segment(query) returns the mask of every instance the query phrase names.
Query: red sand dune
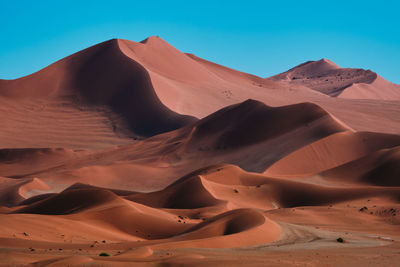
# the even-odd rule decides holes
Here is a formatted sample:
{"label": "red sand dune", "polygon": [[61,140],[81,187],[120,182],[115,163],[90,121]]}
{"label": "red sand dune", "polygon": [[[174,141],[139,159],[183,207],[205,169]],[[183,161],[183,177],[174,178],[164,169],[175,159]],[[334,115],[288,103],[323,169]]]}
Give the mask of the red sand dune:
{"label": "red sand dune", "polygon": [[347,163],[323,172],[320,175],[327,179],[337,179],[346,182],[361,182],[384,186],[400,186],[399,172],[400,160],[400,147],[396,147],[379,150],[366,156]]}
{"label": "red sand dune", "polygon": [[142,42],[115,39],[93,46],[63,59],[31,75],[14,80],[0,80],[0,119],[3,123],[0,135],[0,265],[73,266],[97,265],[108,266],[190,265],[197,266],[257,266],[324,265],[353,266],[371,264],[392,266],[399,260],[400,186],[399,179],[400,115],[399,86],[388,82],[372,71],[341,68],[329,60],[311,61],[267,79],[234,70],[180,51],[158,37],[150,37]]}
{"label": "red sand dune", "polygon": [[[65,58],[33,74],[14,80],[0,80],[0,118],[6,127],[0,133],[3,148],[56,147],[79,149],[100,149],[134,142],[134,138],[141,138],[178,128],[195,120],[192,116],[202,118],[228,105],[242,102],[250,98],[263,102],[271,107],[306,102],[316,103],[355,130],[384,132],[400,134],[400,121],[396,115],[400,109],[398,102],[389,101],[383,105],[375,99],[362,101],[350,99],[338,101],[301,84],[294,84],[281,79],[265,79],[231,69],[179,51],[159,37],[150,37],[145,41],[138,43],[126,40],[115,39],[96,45]],[[378,99],[396,99],[397,85],[389,84],[378,77],[364,92],[369,95],[378,94],[383,95]],[[356,70],[351,79],[364,79],[365,71]],[[336,65],[324,62],[311,70],[320,69],[325,70],[324,64],[335,69]],[[343,97],[355,94],[359,89],[344,90]],[[342,82],[334,80],[334,87],[343,87]],[[359,86],[363,87],[365,83],[356,83],[353,87]],[[373,113],[379,107],[380,113]]]}
{"label": "red sand dune", "polygon": [[[24,105],[17,102],[23,99],[44,99],[50,104],[56,101],[64,100],[65,104],[78,108],[94,109],[93,113],[104,113],[97,116],[103,116],[103,120],[114,117],[115,122],[111,121],[109,127],[115,132],[118,122],[130,130],[129,134],[140,138],[179,128],[196,119],[192,117],[178,114],[170,110],[160,102],[155,92],[148,73],[146,69],[131,58],[126,56],[120,49],[118,40],[111,40],[84,50],[61,60],[34,74],[15,80],[0,80],[0,95],[15,102],[15,105]],[[69,119],[70,114],[63,114],[62,106],[52,111],[48,116],[55,116],[54,112],[59,112]],[[80,124],[85,124],[84,119],[74,128],[79,129]],[[98,112],[94,107],[99,107]]]}
{"label": "red sand dune", "polygon": [[291,84],[298,84],[331,96],[343,98],[366,99],[400,100],[400,86],[389,82],[370,70],[341,68],[333,62],[326,59],[322,59],[318,61],[309,61],[299,65],[283,73],[268,78],[273,81],[284,81]]}
{"label": "red sand dune", "polygon": [[[272,164],[289,153],[322,138],[338,132],[350,130],[345,125],[314,104],[305,103],[275,108],[269,107],[258,101],[249,100],[239,104],[230,106],[200,120],[181,129],[149,138],[131,145],[97,152],[64,150],[42,150],[38,149],[24,150],[3,150],[4,157],[0,164],[0,175],[17,178],[39,177],[45,181],[50,181],[52,189],[48,192],[58,192],[75,183],[80,182],[114,189],[143,190],[147,191],[161,189],[182,175],[195,169],[219,163],[232,163],[250,171],[263,171]],[[36,162],[34,166],[28,161],[24,161],[24,153],[33,153],[28,155]],[[263,153],[271,149],[275,153]]]}
{"label": "red sand dune", "polygon": [[340,165],[357,159],[384,148],[388,148],[400,145],[400,136],[365,132],[341,132],[319,140],[294,152],[271,166],[264,172],[266,175],[277,176],[292,176],[296,177],[303,176],[309,176]]}
{"label": "red sand dune", "polygon": [[35,190],[39,193],[47,190],[51,188],[45,183],[36,178],[18,179],[18,180],[10,178],[0,177],[0,201],[1,205],[8,206],[13,206],[24,200],[26,198],[30,197],[30,194],[26,194]]}

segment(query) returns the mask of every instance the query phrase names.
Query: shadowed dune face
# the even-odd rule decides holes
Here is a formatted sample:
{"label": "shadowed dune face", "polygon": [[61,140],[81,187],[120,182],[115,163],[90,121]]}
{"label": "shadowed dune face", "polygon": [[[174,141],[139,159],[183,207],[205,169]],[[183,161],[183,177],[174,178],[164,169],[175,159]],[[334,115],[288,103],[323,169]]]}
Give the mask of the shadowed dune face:
{"label": "shadowed dune face", "polygon": [[[305,103],[275,108],[267,106],[260,102],[252,100],[248,100],[240,104],[223,109],[195,124],[195,128],[191,135],[191,143],[195,146],[201,143],[201,139],[205,139],[209,136],[215,140],[217,148],[224,149],[237,148],[242,146],[249,145],[271,139],[303,127],[308,127],[319,120],[324,121],[320,127],[315,132],[316,138],[320,138],[335,132],[347,130],[345,126],[338,123],[328,115],[329,114],[316,105],[309,103]],[[219,131],[223,133],[218,136]]]}
{"label": "shadowed dune face", "polygon": [[66,98],[76,105],[104,106],[108,107],[125,121],[131,131],[134,135],[142,138],[177,129],[196,120],[194,117],[177,114],[162,104],[155,93],[150,77],[146,69],[141,65],[125,55],[120,49],[118,40],[114,39],[91,47],[59,61],[36,73],[16,80],[0,80],[0,95],[16,99],[29,97],[44,98]]}
{"label": "shadowed dune face", "polygon": [[101,204],[113,201],[117,197],[109,191],[103,190],[81,190],[77,189],[75,190],[68,190],[59,194],[51,196],[45,199],[32,204],[25,208],[15,211],[18,213],[46,214],[51,215],[58,215],[75,213],[81,211],[94,207]]}
{"label": "shadowed dune face", "polygon": [[399,168],[400,160],[400,152],[398,148],[396,150],[392,151],[378,160],[377,165],[375,168],[363,175],[360,181],[363,181],[374,184],[384,186],[400,186],[400,172]]}
{"label": "shadowed dune face", "polygon": [[365,132],[341,132],[319,140],[304,147],[290,154],[274,164],[264,172],[268,175],[282,177],[286,176],[290,177],[309,176],[335,167],[362,157],[381,149],[388,148],[400,145],[400,136]]}
{"label": "shadowed dune face", "polygon": [[181,209],[194,209],[211,206],[220,205],[224,203],[224,201],[220,201],[211,194],[203,184],[203,180],[199,177],[194,178],[181,181],[177,184],[175,183],[161,192],[157,192],[144,194],[134,194],[126,198],[128,199],[143,204],[158,208]]}
{"label": "shadowed dune face", "polygon": [[366,156],[331,169],[321,173],[320,175],[326,179],[333,180],[345,181],[350,183],[359,182],[383,186],[400,186],[399,170],[400,158],[400,149],[398,146],[393,148],[379,150]]}
{"label": "shadowed dune face", "polygon": [[[242,232],[244,231],[260,225],[265,222],[265,217],[260,213],[253,210],[242,210],[238,209],[231,212],[225,213],[217,216],[205,222],[199,224],[194,227],[189,229],[187,232],[191,232],[201,230],[207,227],[207,231],[214,232],[214,236],[221,235],[228,235]],[[227,222],[223,225],[218,225],[222,221]]]}
{"label": "shadowed dune face", "polygon": [[113,40],[100,47],[80,65],[76,75],[71,82],[70,88],[75,88],[88,102],[99,105],[106,104],[129,121],[132,131],[140,136],[146,137],[179,128],[190,122],[195,120],[193,117],[180,115],[173,112],[162,104],[155,93],[148,73],[145,68],[121,52],[119,47],[118,40]]}
{"label": "shadowed dune face", "polygon": [[0,132],[0,247],[0,265],[22,265],[35,264],[39,266],[94,265],[187,265],[200,266],[265,265],[274,256],[277,260],[270,265],[284,266],[299,262],[289,260],[303,257],[305,264],[321,265],[323,259],[355,249],[370,249],[351,256],[359,261],[364,256],[382,258],[382,250],[394,262],[398,258],[400,213],[400,135],[400,109],[398,85],[391,84],[370,70],[343,69],[328,60],[306,62],[284,73],[265,79],[231,69],[180,51],[158,37],[151,37],[139,43],[117,39],[104,42],[67,57],[34,74],[14,80],[0,80],[0,119],[4,125]]}
{"label": "shadowed dune face", "polygon": [[[190,159],[201,153],[208,156],[202,159],[203,167],[218,163],[230,163],[235,164],[246,170],[259,172],[263,171],[272,164],[289,153],[320,139],[335,133],[352,130],[341,122],[316,105],[309,103],[303,103],[279,107],[270,107],[260,102],[253,100],[247,100],[245,102],[227,107],[177,132],[176,138],[172,138],[169,142],[175,142],[176,146],[174,150],[179,157]],[[273,153],[266,152],[273,151]]]}

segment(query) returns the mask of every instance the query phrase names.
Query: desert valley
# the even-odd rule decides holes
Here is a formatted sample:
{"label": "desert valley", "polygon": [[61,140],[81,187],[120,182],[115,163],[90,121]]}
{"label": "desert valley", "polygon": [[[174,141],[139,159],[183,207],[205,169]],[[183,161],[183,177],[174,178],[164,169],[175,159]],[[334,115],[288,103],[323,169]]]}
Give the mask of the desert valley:
{"label": "desert valley", "polygon": [[109,40],[68,56],[37,72],[14,80],[0,80],[0,241],[0,264],[7,266],[180,266],[394,266],[400,259],[400,86],[390,82],[371,70],[340,67],[328,59],[306,62],[273,77],[260,77],[238,71],[180,51],[159,37],[153,36],[140,42],[118,39]]}

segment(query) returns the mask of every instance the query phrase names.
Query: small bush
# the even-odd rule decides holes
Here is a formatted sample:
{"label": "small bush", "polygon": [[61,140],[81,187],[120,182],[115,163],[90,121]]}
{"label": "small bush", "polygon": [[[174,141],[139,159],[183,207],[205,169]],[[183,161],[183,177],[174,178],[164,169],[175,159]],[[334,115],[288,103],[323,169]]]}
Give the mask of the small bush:
{"label": "small bush", "polygon": [[362,212],[367,210],[369,209],[365,206],[359,209],[361,210],[358,211]]}
{"label": "small bush", "polygon": [[102,252],[98,255],[101,256],[106,256],[104,257],[111,256],[109,254],[105,252]]}
{"label": "small bush", "polygon": [[343,238],[339,237],[338,239],[337,237],[337,242],[341,243],[345,243],[344,242]]}

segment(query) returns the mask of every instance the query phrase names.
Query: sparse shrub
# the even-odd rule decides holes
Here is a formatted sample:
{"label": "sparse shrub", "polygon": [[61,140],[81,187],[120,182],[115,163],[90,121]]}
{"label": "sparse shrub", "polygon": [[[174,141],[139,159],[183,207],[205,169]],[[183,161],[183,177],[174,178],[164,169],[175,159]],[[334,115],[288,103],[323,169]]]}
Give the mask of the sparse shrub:
{"label": "sparse shrub", "polygon": [[101,256],[106,256],[104,257],[111,256],[109,254],[105,252],[102,252],[98,255]]}
{"label": "sparse shrub", "polygon": [[358,211],[362,212],[367,210],[369,209],[365,206],[359,209],[361,210]]}

